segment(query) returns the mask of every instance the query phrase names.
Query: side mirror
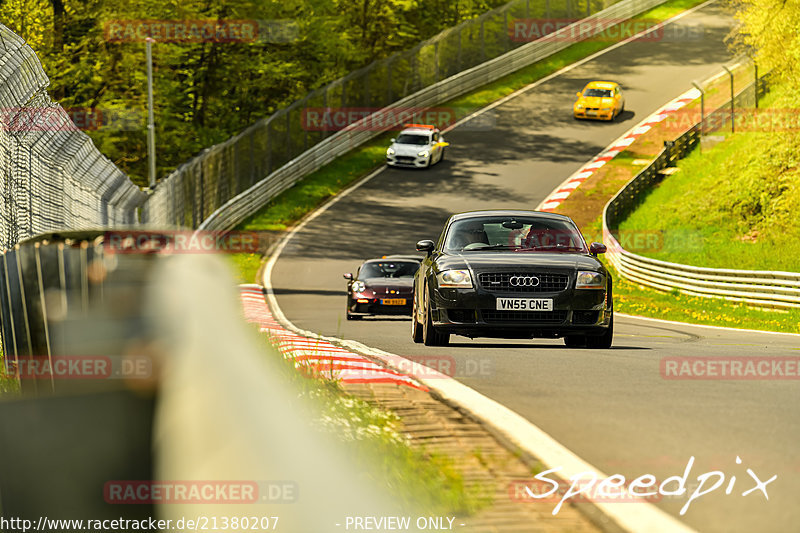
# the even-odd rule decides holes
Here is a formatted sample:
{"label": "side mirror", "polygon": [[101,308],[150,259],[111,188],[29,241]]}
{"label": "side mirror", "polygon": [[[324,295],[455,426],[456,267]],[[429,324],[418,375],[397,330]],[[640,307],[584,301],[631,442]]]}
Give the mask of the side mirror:
{"label": "side mirror", "polygon": [[582,94],[581,92],[577,92],[576,96],[579,98],[583,95]]}
{"label": "side mirror", "polygon": [[351,280],[353,279],[353,274],[348,272],[349,273],[344,273],[343,276],[344,279]]}
{"label": "side mirror", "polygon": [[597,242],[592,242],[589,249],[590,254],[595,256],[598,254],[606,253],[607,248],[604,244]]}
{"label": "side mirror", "polygon": [[391,138],[390,141],[390,143],[395,143],[396,139],[395,138]]}
{"label": "side mirror", "polygon": [[434,242],[430,240],[421,240],[416,243],[416,250],[422,252],[426,252],[429,256],[435,248]]}

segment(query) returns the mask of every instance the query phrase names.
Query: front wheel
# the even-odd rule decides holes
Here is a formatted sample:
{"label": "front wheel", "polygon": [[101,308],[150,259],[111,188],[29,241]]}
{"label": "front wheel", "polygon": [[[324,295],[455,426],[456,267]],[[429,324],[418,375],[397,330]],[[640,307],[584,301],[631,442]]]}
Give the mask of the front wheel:
{"label": "front wheel", "polygon": [[449,340],[450,334],[439,330],[433,326],[429,304],[425,306],[425,316],[422,335],[423,337],[423,343],[427,346],[445,346],[449,344]]}
{"label": "front wheel", "polygon": [[609,325],[605,332],[599,336],[588,336],[586,339],[587,348],[600,349],[608,349],[612,346],[613,338],[613,332],[614,320],[612,315]]}
{"label": "front wheel", "polygon": [[418,314],[417,311],[416,296],[412,296],[412,311],[411,322],[412,320],[411,328],[412,338],[415,343],[423,343],[423,329],[421,325],[417,319]]}

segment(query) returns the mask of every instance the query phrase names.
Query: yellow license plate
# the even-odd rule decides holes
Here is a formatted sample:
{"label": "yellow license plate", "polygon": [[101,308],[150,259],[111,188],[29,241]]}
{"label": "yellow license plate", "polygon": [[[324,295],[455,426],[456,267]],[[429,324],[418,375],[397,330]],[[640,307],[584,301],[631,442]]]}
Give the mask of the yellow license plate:
{"label": "yellow license plate", "polygon": [[406,299],[382,299],[381,302],[384,305],[405,305],[406,303]]}

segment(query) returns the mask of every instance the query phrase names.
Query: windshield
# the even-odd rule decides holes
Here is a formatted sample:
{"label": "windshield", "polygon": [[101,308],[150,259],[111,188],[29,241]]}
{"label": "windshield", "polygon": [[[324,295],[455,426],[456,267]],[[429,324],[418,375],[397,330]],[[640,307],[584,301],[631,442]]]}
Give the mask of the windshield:
{"label": "windshield", "polygon": [[455,222],[449,227],[445,243],[445,250],[452,253],[476,251],[507,250],[526,252],[588,252],[584,240],[577,228],[569,221],[542,217],[525,216],[521,217],[484,217],[460,220]]}
{"label": "windshield", "polygon": [[362,266],[358,276],[359,279],[376,278],[413,278],[420,265],[418,262],[406,261],[394,261],[392,262],[374,262],[366,263]]}
{"label": "windshield", "polygon": [[586,97],[612,97],[612,91],[603,89],[589,88],[584,91],[583,96]]}
{"label": "windshield", "polygon": [[400,134],[395,142],[398,144],[420,145],[424,145],[428,144],[428,136],[423,135],[411,134]]}

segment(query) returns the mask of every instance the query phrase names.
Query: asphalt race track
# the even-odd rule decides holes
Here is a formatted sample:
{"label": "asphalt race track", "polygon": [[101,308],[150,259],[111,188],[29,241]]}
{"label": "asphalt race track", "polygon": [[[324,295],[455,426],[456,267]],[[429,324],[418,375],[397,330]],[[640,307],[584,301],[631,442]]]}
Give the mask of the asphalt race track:
{"label": "asphalt race track", "polygon": [[[800,438],[797,381],[668,380],[661,377],[660,359],[671,356],[800,356],[800,337],[731,331],[617,317],[614,349],[605,352],[566,348],[560,340],[506,341],[452,337],[450,347],[432,348],[412,343],[408,318],[345,320],[344,272],[355,271],[363,259],[394,253],[413,253],[416,240],[437,237],[446,218],[453,212],[484,208],[533,208],[562,181],[619,136],[668,101],[691,88],[691,81],[706,78],[731,58],[723,40],[734,22],[719,5],[710,5],[685,17],[681,22],[704,25],[702,39],[680,42],[637,41],[624,45],[504,103],[492,111],[493,128],[479,130],[466,124],[445,135],[450,144],[445,162],[425,171],[386,169],[312,221],[290,241],[275,266],[271,281],[283,312],[297,327],[349,339],[400,355],[437,357],[457,364],[456,379],[521,414],[585,460],[608,474],[624,474],[629,480],[649,472],[661,480],[683,474],[690,456],[696,457],[689,483],[702,473],[719,470],[726,476],[721,488],[694,501],[681,520],[701,532],[800,531],[800,455],[796,452]],[[627,109],[616,123],[576,122],[570,115],[575,93],[592,79],[610,79],[623,85]],[[767,485],[769,501],[758,491],[741,496],[756,484],[745,469],[749,468],[764,482],[777,473],[778,479]],[[662,499],[657,505],[677,517],[686,497]],[[731,495],[723,493],[733,475],[737,478]]]}

